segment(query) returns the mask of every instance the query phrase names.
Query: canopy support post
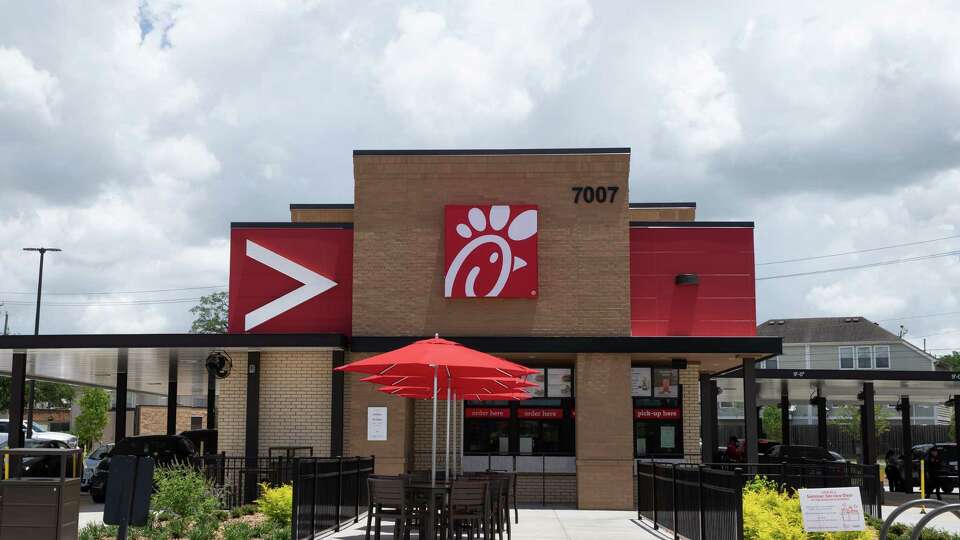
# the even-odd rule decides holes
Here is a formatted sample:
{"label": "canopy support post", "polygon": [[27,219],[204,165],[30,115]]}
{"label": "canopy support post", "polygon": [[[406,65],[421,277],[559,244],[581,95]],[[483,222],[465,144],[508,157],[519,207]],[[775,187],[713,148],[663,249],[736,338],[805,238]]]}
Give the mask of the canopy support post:
{"label": "canopy support post", "polygon": [[705,463],[713,463],[717,461],[716,456],[718,444],[717,395],[717,383],[709,374],[700,375],[701,427],[701,438],[703,443],[701,460]]}
{"label": "canopy support post", "polygon": [[863,430],[862,443],[862,452],[863,464],[868,465],[872,465],[876,463],[876,434],[875,411],[875,399],[874,386],[872,382],[864,382],[862,392],[862,426]]}
{"label": "canopy support post", "polygon": [[438,366],[434,366],[433,387],[432,427],[432,441],[431,464],[431,487],[435,486],[436,474],[436,464],[437,442],[436,430],[437,418],[437,393],[438,395],[437,372]]}
{"label": "canopy support post", "polygon": [[168,354],[168,373],[166,434],[169,435],[174,435],[176,431],[178,382],[178,350],[171,348]]}
{"label": "canopy support post", "polygon": [[127,386],[128,380],[128,349],[122,347],[118,352],[116,363],[117,367],[116,379],[115,402],[115,427],[114,442],[118,443],[126,437]]}
{"label": "canopy support post", "polygon": [[903,461],[904,474],[902,490],[906,493],[912,493],[913,489],[912,431],[911,414],[911,406],[909,396],[903,395],[899,404],[901,414],[902,436],[902,451],[905,458]]}
{"label": "canopy support post", "polygon": [[450,450],[451,436],[450,432],[451,422],[451,392],[449,376],[448,375],[446,410],[446,433],[445,456],[444,470],[445,474],[444,480],[448,482],[450,478],[449,474],[450,470]]}
{"label": "canopy support post", "polygon": [[750,358],[744,358],[742,363],[743,391],[745,418],[745,436],[744,447],[745,461],[748,463],[758,463],[758,440],[757,401],[755,363],[754,359]]}
{"label": "canopy support post", "polygon": [[817,436],[818,446],[824,449],[828,449],[828,433],[827,420],[826,397],[822,396],[818,386],[817,393],[817,397],[813,398],[813,403],[816,407],[817,413]]}
{"label": "canopy support post", "polygon": [[787,382],[783,381],[781,385],[781,397],[780,401],[781,419],[781,443],[785,445],[790,445],[790,405]]}

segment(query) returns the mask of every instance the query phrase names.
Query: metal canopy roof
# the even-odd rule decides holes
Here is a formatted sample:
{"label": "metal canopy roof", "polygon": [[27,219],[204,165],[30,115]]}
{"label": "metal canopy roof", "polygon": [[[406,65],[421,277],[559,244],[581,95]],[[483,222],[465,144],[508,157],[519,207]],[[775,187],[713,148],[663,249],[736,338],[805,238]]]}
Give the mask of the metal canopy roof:
{"label": "metal canopy roof", "polygon": [[216,349],[229,353],[243,354],[250,350],[266,351],[275,350],[342,350],[347,338],[337,334],[103,334],[90,335],[0,336],[0,373],[10,376],[14,352],[25,352],[27,356],[26,377],[74,384],[114,388],[116,383],[117,358],[121,349],[126,349],[128,357],[128,391],[166,396],[169,360],[173,353],[178,357],[178,395],[206,396],[206,377],[205,363],[206,356]]}
{"label": "metal canopy roof", "polygon": [[[901,396],[908,395],[913,403],[941,404],[960,393],[960,374],[943,371],[845,370],[769,370],[757,369],[757,405],[773,405],[779,403],[782,390],[785,388],[792,404],[805,404],[820,391],[820,395],[833,402],[859,403],[858,395],[866,381],[874,384],[875,400],[879,402],[896,402]],[[737,371],[717,377],[718,388],[722,389],[721,400],[734,399],[727,396],[743,396],[743,382]]]}

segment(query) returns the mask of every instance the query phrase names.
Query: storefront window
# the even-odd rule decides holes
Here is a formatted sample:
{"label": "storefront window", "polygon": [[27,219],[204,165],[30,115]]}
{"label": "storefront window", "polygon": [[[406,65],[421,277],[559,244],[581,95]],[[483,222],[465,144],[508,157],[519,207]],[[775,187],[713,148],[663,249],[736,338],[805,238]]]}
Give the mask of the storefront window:
{"label": "storefront window", "polygon": [[575,455],[574,377],[572,368],[546,368],[527,379],[539,383],[538,387],[526,390],[536,397],[518,402],[467,402],[464,411],[464,451],[469,454]]}
{"label": "storefront window", "polygon": [[683,456],[682,426],[682,386],[678,384],[677,370],[653,368],[652,373],[652,395],[633,398],[635,456],[647,458],[679,458]]}

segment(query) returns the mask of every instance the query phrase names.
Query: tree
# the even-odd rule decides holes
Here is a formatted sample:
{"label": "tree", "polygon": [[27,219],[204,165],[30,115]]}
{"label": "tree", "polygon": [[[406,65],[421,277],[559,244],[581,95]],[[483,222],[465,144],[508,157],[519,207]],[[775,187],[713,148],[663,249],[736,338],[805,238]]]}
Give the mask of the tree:
{"label": "tree", "polygon": [[952,353],[940,356],[938,361],[939,365],[953,372],[960,372],[960,351],[953,351]]}
{"label": "tree", "polygon": [[782,432],[782,412],[779,406],[765,406],[762,410],[762,420],[763,430],[766,434],[768,439],[775,441],[783,441]]}
{"label": "tree", "polygon": [[[108,414],[110,403],[110,397],[107,391],[99,388],[87,388],[79,398],[80,413],[75,419],[75,430],[81,446],[88,449],[102,438],[104,429],[108,422]],[[117,414],[123,414],[122,410]]]}
{"label": "tree", "polygon": [[[66,384],[43,381],[37,381],[36,385],[34,403],[36,409],[49,408],[69,408],[72,404],[74,393],[74,387]],[[8,377],[0,377],[0,410],[9,411],[12,379]],[[28,385],[24,392],[24,405],[26,409],[28,393]]]}
{"label": "tree", "polygon": [[190,329],[190,333],[205,334],[221,334],[226,333],[227,329],[228,297],[226,292],[217,292],[206,296],[202,296],[199,304],[189,310],[195,317]]}
{"label": "tree", "polygon": [[[831,423],[838,425],[845,431],[851,435],[855,440],[859,440],[861,433],[861,412],[859,406],[846,405],[842,405],[836,408],[836,412],[834,417],[830,419]],[[880,404],[874,404],[874,410],[875,428],[877,436],[890,430],[890,414],[888,408]]]}

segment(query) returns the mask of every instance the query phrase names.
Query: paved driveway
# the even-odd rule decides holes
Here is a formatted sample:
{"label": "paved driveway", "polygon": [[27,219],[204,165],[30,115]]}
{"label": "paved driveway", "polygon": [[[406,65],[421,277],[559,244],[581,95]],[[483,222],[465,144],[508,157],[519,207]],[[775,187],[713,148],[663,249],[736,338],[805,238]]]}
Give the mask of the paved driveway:
{"label": "paved driveway", "polygon": [[81,501],[79,513],[79,526],[81,529],[88,523],[102,523],[103,513],[103,504],[94,504],[88,493],[81,493]]}

